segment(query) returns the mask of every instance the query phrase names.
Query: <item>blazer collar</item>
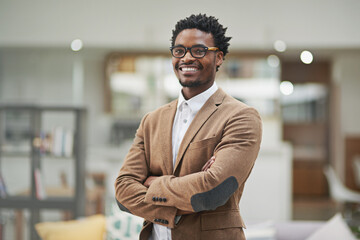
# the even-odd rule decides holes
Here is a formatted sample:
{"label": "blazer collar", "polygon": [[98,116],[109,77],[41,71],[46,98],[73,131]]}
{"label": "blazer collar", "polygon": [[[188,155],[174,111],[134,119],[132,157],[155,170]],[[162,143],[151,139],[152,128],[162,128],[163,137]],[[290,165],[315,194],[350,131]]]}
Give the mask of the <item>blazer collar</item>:
{"label": "blazer collar", "polygon": [[[201,128],[213,113],[217,110],[219,105],[222,103],[224,98],[225,98],[226,94],[220,87],[207,101],[199,111],[193,120],[184,136],[184,137],[180,145],[175,165],[172,172],[174,173],[179,165],[184,154],[192,140]],[[170,145],[171,143],[171,133],[170,135]],[[174,115],[173,118],[174,120]]]}

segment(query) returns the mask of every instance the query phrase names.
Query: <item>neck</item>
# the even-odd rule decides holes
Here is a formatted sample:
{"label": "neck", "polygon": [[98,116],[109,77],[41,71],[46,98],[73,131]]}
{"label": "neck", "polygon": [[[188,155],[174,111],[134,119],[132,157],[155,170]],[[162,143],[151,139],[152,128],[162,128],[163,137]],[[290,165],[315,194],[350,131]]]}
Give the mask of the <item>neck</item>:
{"label": "neck", "polygon": [[203,92],[209,89],[214,83],[212,80],[211,84],[202,85],[200,88],[200,86],[196,87],[183,87],[182,89],[182,93],[184,97],[186,100],[190,99],[195,96],[202,93]]}

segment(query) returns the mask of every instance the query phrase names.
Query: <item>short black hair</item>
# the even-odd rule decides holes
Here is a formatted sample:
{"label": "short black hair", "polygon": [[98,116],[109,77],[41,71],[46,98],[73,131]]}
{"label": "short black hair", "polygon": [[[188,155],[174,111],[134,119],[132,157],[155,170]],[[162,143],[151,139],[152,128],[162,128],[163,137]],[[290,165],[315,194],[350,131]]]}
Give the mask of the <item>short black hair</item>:
{"label": "short black hair", "polygon": [[178,21],[175,26],[175,29],[172,31],[171,46],[174,46],[176,38],[180,32],[186,29],[192,29],[194,28],[202,31],[207,33],[211,33],[214,39],[215,45],[219,50],[223,52],[224,57],[228,53],[229,41],[232,37],[226,37],[225,35],[227,28],[225,28],[220,24],[216,18],[212,16],[208,16],[205,14],[200,14],[196,15],[192,14],[192,15],[184,19]]}

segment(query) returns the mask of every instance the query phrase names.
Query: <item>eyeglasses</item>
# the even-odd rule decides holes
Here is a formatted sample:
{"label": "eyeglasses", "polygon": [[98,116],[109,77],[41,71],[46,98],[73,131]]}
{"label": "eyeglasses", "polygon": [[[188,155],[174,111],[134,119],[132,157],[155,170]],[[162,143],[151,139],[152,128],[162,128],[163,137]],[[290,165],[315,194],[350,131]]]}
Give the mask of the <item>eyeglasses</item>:
{"label": "eyeglasses", "polygon": [[200,45],[196,45],[189,48],[182,46],[176,46],[170,47],[170,50],[173,57],[177,58],[181,58],[185,56],[188,50],[189,50],[192,57],[197,58],[202,58],[206,55],[207,51],[217,51],[220,49],[216,47],[208,47]]}

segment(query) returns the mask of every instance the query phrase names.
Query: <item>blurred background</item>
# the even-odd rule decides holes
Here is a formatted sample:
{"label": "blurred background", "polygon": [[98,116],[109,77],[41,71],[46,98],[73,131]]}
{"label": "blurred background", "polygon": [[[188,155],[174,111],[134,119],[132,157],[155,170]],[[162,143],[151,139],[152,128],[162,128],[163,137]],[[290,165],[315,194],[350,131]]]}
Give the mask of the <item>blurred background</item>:
{"label": "blurred background", "polygon": [[240,1],[230,0],[217,1],[121,0],[90,1],[0,0],[0,239],[38,239],[34,224],[39,222],[68,220],[96,214],[114,215],[114,193],[113,184],[142,116],[177,97],[180,87],[172,69],[169,47],[172,30],[177,21],[192,14],[203,13],[214,16],[227,28],[227,35],[232,37],[228,54],[217,75],[217,84],[234,97],[256,108],[262,116],[264,129],[261,150],[253,171],[247,183],[239,209],[247,223],[307,221],[326,221],[339,211],[350,227],[359,226],[360,180],[360,49],[360,2],[356,0],[297,1],[275,0]]}

